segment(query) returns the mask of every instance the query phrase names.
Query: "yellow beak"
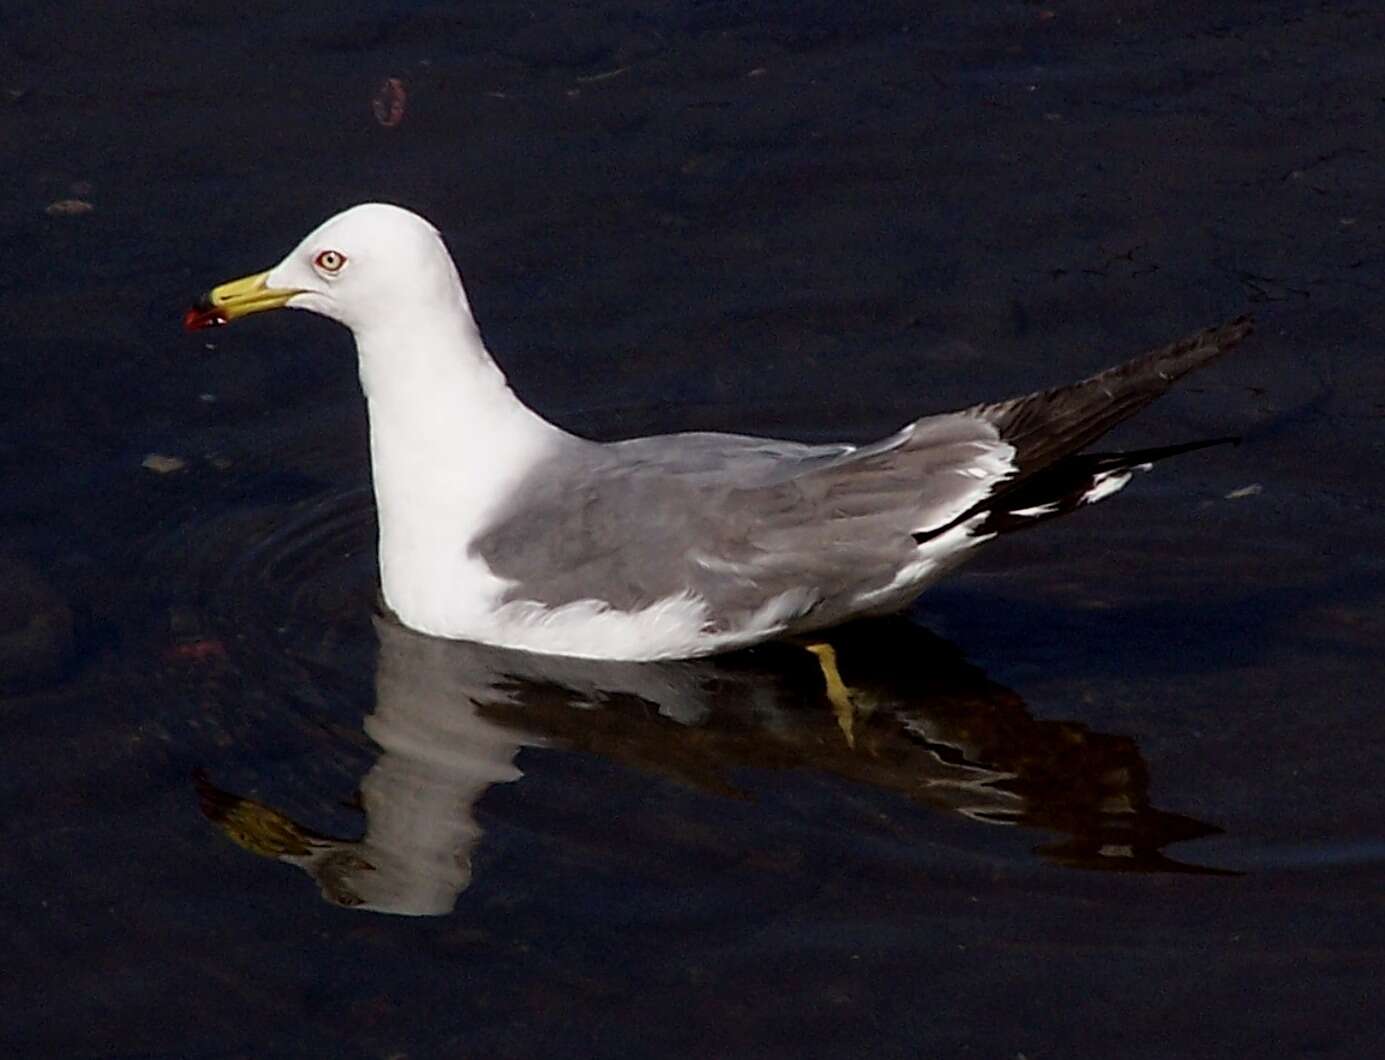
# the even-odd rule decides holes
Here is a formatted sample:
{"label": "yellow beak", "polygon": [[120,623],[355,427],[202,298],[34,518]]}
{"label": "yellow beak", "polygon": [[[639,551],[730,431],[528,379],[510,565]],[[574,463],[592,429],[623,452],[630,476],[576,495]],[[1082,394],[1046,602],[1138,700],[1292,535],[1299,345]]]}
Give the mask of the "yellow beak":
{"label": "yellow beak", "polygon": [[281,307],[301,291],[294,289],[274,289],[266,286],[267,271],[225,283],[214,288],[193,307],[186,311],[183,324],[187,330],[196,330],[222,325],[247,315]]}

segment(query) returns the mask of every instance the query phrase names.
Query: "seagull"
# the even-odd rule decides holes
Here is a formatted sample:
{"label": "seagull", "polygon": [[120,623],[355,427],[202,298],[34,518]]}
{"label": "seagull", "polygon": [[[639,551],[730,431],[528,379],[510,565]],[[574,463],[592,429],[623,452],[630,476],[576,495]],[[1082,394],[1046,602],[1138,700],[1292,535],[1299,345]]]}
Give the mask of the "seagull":
{"label": "seagull", "polygon": [[344,324],[354,335],[367,405],[382,599],[403,625],[426,634],[551,655],[624,660],[689,659],[822,630],[853,618],[899,611],[992,538],[1101,501],[1158,460],[1214,441],[1111,455],[1079,452],[1190,373],[1219,357],[1252,330],[1248,316],[1203,330],[1071,385],[922,418],[871,444],[811,444],[723,433],[689,432],[600,443],[566,432],[520,402],[484,343],[459,275],[440,233],[423,218],[398,206],[367,202],[329,218],[271,270],[214,287],[183,319],[191,331],[279,307],[307,310]]}

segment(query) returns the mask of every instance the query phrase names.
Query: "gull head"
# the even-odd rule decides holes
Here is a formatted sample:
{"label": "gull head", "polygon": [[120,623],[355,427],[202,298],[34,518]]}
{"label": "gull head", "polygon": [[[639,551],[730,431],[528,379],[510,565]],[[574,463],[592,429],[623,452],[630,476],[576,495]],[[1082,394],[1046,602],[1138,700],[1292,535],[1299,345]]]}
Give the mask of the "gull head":
{"label": "gull head", "polygon": [[307,310],[342,323],[359,334],[385,321],[404,321],[428,307],[464,299],[454,265],[436,229],[423,218],[401,207],[369,202],[351,208],[325,221],[272,269],[214,287],[184,317],[185,328],[193,330],[221,325],[246,315],[282,307]]}

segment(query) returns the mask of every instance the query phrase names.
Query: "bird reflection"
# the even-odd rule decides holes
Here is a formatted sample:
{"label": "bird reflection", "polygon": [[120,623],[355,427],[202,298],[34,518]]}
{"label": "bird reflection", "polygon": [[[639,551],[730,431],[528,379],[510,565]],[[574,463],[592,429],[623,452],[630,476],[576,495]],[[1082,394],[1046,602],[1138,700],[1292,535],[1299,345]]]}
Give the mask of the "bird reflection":
{"label": "bird reflection", "polygon": [[817,770],[901,794],[914,801],[991,825],[1026,826],[1057,834],[1036,852],[1051,862],[1089,870],[1220,873],[1167,857],[1163,847],[1218,832],[1213,826],[1150,806],[1147,768],[1128,737],[1093,732],[1077,722],[1036,720],[1015,693],[989,681],[952,646],[904,619],[879,620],[835,630],[829,640],[803,645],[776,644],[731,656],[662,663],[621,663],[540,656],[417,635],[382,617],[376,624],[379,643],[375,709],[364,725],[381,754],[359,788],[366,829],[360,839],[335,838],[313,831],[267,805],[223,791],[201,775],[196,782],[203,813],[230,838],[258,854],[297,865],[317,880],[325,899],[340,905],[406,915],[446,915],[470,882],[472,854],[482,836],[473,808],[490,786],[522,778],[516,758],[522,746],[554,746],[585,751],[710,792],[737,795],[732,776],[737,768]]}

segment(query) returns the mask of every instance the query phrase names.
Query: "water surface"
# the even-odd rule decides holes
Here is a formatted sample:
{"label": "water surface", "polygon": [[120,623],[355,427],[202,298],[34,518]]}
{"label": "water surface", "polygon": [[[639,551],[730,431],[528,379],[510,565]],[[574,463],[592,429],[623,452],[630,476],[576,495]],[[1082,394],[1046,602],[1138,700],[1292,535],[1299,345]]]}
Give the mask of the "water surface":
{"label": "water surface", "polygon": [[[4,247],[0,262],[0,653],[7,960],[0,1037],[15,1056],[855,1055],[1377,1055],[1385,1037],[1376,997],[1385,955],[1385,723],[1379,710],[1382,576],[1382,231],[1376,207],[1385,76],[1382,24],[1368,12],[1271,3],[1210,15],[1199,5],[788,5],[666,4],[542,10],[495,4],[363,3],[328,15],[257,3],[185,10],[80,3],[20,5],[0,41]],[[206,285],[269,265],[334,209],[369,197],[401,201],[434,219],[456,252],[483,329],[523,397],[567,428],[599,438],[702,427],[822,439],[877,437],[916,415],[1064,381],[1249,307],[1260,319],[1253,342],[1123,427],[1112,443],[1133,448],[1238,432],[1242,445],[1180,457],[1097,509],[996,544],[902,618],[829,637],[840,683],[801,645],[655,668],[552,663],[413,636],[377,613],[364,421],[346,334],[302,314],[276,314],[202,337],[179,332],[179,310]],[[406,90],[380,122],[372,105],[391,77]]]}

